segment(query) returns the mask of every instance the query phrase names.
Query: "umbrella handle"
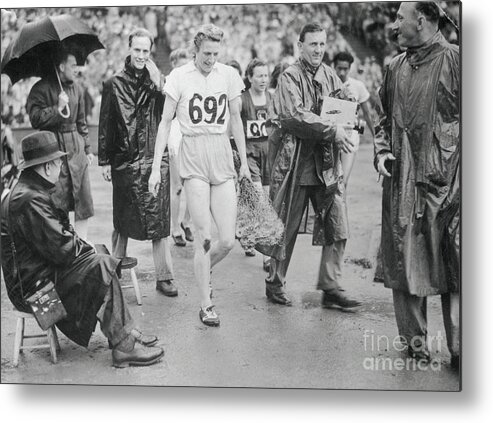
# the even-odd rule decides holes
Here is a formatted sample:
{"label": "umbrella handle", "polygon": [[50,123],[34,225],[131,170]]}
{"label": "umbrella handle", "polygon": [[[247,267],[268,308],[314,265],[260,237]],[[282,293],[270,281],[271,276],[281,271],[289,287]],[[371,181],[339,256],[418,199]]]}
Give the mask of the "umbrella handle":
{"label": "umbrella handle", "polygon": [[70,109],[68,103],[60,112],[59,110],[60,115],[64,118],[66,118],[70,117]]}

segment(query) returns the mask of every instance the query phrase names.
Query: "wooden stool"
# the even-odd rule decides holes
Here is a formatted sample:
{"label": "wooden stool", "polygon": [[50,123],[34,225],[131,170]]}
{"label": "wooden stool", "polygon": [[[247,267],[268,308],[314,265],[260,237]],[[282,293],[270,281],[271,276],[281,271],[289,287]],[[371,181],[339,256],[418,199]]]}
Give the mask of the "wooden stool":
{"label": "wooden stool", "polygon": [[[22,312],[14,309],[14,314],[17,318],[16,330],[14,344],[13,365],[17,368],[19,360],[19,354],[26,349],[43,349],[50,348],[51,360],[55,365],[57,362],[57,351],[60,351],[60,347],[55,326],[49,328],[41,333],[32,335],[25,335],[25,319],[35,319],[33,314]],[[42,338],[46,337],[48,343],[35,345],[24,345],[24,340],[31,338]]]}
{"label": "wooden stool", "polygon": [[123,257],[121,264],[121,269],[123,270],[127,269],[130,270],[130,274],[132,282],[132,285],[122,285],[121,288],[123,289],[130,288],[134,288],[138,306],[139,305],[142,305],[142,299],[138,282],[134,268],[137,266],[138,262],[137,258],[129,257]]}
{"label": "wooden stool", "polygon": [[[134,288],[138,306],[139,305],[142,305],[142,299],[138,282],[134,268],[137,266],[138,262],[137,258],[129,257],[124,257],[122,260],[120,269],[125,270],[130,270],[130,274],[132,282],[132,285],[121,285],[121,289]],[[109,251],[104,244],[95,244],[96,251],[100,254],[105,254],[110,255]]]}

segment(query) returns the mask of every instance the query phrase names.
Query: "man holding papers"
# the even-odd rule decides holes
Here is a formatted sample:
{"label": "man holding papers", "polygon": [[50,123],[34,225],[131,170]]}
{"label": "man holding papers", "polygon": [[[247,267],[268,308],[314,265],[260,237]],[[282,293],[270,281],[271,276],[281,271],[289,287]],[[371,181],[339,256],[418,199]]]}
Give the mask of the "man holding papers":
{"label": "man holding papers", "polygon": [[280,76],[269,118],[276,128],[269,137],[269,157],[272,165],[270,194],[274,207],[285,225],[285,241],[283,246],[264,252],[272,256],[269,275],[266,281],[266,295],[271,302],[283,305],[292,305],[284,290],[285,277],[294,247],[300,223],[310,198],[316,214],[314,227],[313,244],[323,246],[317,289],[323,290],[322,306],[353,309],[361,304],[357,301],[352,300],[343,295],[339,284],[348,228],[343,179],[340,157],[341,151],[352,152],[352,145],[347,135],[345,125],[338,123],[337,117],[321,115],[324,98],[343,88],[342,83],[331,68],[322,63],[327,35],[323,27],[316,23],[310,23],[301,30],[298,45],[301,57]]}

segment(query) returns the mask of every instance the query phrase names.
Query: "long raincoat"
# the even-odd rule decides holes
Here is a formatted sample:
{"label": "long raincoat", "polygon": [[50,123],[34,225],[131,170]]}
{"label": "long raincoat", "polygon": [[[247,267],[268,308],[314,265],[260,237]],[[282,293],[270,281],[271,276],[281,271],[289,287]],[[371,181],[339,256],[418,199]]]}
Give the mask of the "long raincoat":
{"label": "long raincoat", "polygon": [[113,221],[115,230],[126,237],[138,240],[157,240],[169,236],[169,158],[166,150],[161,163],[161,181],[159,193],[156,199],[148,190],[148,181],[151,173],[157,132],[164,104],[164,96],[151,80],[147,68],[139,77],[135,72],[127,57],[124,70],[114,76],[104,83],[99,126],[99,166],[111,165],[113,189]]}
{"label": "long raincoat", "polygon": [[382,155],[391,152],[397,159],[392,163],[391,178],[384,178],[382,209],[382,254],[385,286],[404,291],[417,296],[425,296],[458,291],[460,281],[460,115],[460,64],[458,46],[450,45],[439,32],[426,45],[399,55],[389,65],[380,94],[384,111],[380,129],[375,140],[375,167]]}
{"label": "long raincoat", "polygon": [[[70,226],[67,214],[60,209],[56,209],[49,192],[54,186],[44,179],[33,170],[28,168],[22,172],[19,181],[11,191],[9,208],[6,200],[2,201],[1,216],[1,250],[2,266],[8,295],[14,306],[20,311],[31,312],[23,299],[35,292],[34,286],[37,281],[47,278],[55,282],[57,291],[67,312],[67,317],[55,324],[67,337],[82,346],[87,346],[97,322],[97,313],[103,303],[105,295],[112,279],[116,276],[120,261],[108,255],[97,254],[91,246],[79,238]],[[17,273],[15,274],[10,235],[14,237],[16,263]],[[21,286],[16,274],[20,275]]]}
{"label": "long raincoat", "polygon": [[[270,121],[278,126],[269,137],[269,158],[271,171],[270,186],[270,195],[274,208],[285,225],[289,223],[289,212],[291,205],[294,184],[299,184],[303,169],[299,165],[310,152],[314,152],[317,173],[321,179],[324,172],[331,175],[330,181],[325,181],[327,186],[321,200],[322,209],[315,217],[312,245],[329,245],[336,241],[347,239],[349,234],[340,156],[340,152],[335,143],[322,141],[328,124],[319,116],[324,95],[328,96],[343,88],[342,83],[330,67],[321,64],[312,78],[304,63],[299,60],[286,69],[280,77],[269,114]],[[280,246],[270,250],[264,249],[263,252],[280,260],[284,259],[284,247]],[[333,132],[335,137],[335,126]]]}
{"label": "long raincoat", "polygon": [[29,115],[31,124],[34,129],[52,131],[57,137],[60,150],[68,153],[62,159],[63,165],[61,169],[60,176],[53,193],[53,199],[56,205],[68,212],[74,209],[76,220],[84,220],[94,215],[94,211],[89,178],[89,163],[87,156],[91,151],[85,114],[83,89],[77,82],[62,85],[69,98],[70,116],[66,119],[58,113],[58,97],[61,91],[57,79],[53,76],[38,81],[30,91],[27,101],[26,109]]}

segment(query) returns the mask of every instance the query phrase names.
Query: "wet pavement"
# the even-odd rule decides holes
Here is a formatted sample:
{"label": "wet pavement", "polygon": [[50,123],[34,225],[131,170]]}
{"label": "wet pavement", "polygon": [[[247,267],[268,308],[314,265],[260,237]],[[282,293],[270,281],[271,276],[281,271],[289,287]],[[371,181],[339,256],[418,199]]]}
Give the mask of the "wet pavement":
{"label": "wet pavement", "polygon": [[[293,302],[292,308],[270,304],[265,298],[261,255],[246,257],[238,243],[228,257],[215,268],[213,274],[214,300],[221,322],[219,329],[203,326],[198,317],[198,297],[193,278],[192,246],[172,247],[173,262],[179,297],[169,298],[156,292],[153,271],[151,243],[130,240],[128,254],[138,258],[137,274],[143,296],[143,306],[138,306],[132,289],[124,291],[131,311],[143,332],[156,334],[167,353],[159,364],[145,368],[114,369],[111,365],[111,356],[106,340],[98,328],[87,350],[76,345],[60,334],[61,351],[57,365],[51,364],[48,350],[32,350],[22,353],[18,368],[11,366],[16,321],[2,281],[1,324],[1,378],[4,383],[41,383],[119,385],[198,386],[372,389],[441,390],[459,390],[459,376],[450,367],[438,296],[429,299],[429,334],[435,338],[432,347],[434,361],[426,368],[419,368],[401,352],[399,344],[393,342],[397,335],[391,292],[381,284],[373,282],[373,268],[367,268],[366,263],[374,256],[375,238],[379,234],[380,204],[380,190],[372,164],[372,148],[368,145],[362,145],[351,179],[348,197],[351,238],[348,243],[342,284],[347,294],[363,302],[363,307],[356,314],[320,308],[321,293],[315,290],[321,248],[311,246],[311,234],[299,235],[287,277],[287,291]],[[111,185],[103,181],[98,166],[91,166],[91,177],[96,215],[90,222],[89,237],[94,243],[110,244],[112,226]],[[130,281],[129,272],[124,270],[124,284]],[[36,329],[35,323],[30,321],[27,330]]]}

